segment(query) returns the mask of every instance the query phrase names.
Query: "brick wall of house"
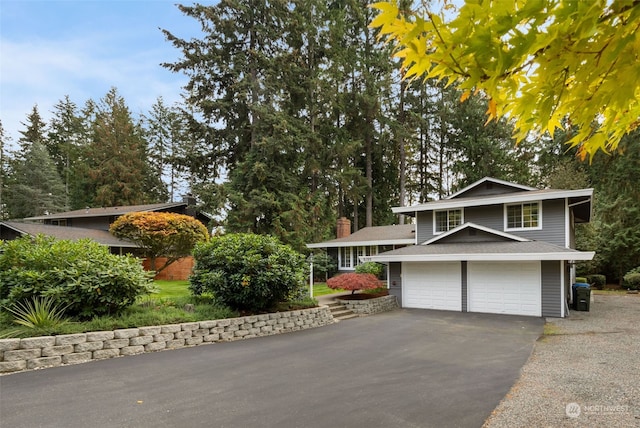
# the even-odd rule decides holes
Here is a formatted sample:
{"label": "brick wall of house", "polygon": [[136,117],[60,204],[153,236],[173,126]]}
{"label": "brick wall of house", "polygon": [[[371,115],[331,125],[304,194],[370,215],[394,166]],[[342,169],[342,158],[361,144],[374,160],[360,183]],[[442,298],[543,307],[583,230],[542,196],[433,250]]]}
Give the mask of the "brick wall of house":
{"label": "brick wall of house", "polygon": [[[159,273],[155,278],[157,280],[187,280],[194,266],[194,257],[188,256],[173,263]],[[156,266],[163,266],[167,258],[158,258],[156,261]],[[148,258],[143,261],[143,266],[145,270],[150,270],[150,262]]]}

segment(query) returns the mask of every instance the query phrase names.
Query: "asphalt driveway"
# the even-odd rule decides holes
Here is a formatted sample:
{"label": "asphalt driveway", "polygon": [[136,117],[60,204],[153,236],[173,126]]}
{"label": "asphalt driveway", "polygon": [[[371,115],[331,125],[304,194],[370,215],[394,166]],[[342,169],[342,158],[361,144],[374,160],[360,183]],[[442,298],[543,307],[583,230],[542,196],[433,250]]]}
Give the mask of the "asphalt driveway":
{"label": "asphalt driveway", "polygon": [[0,377],[0,427],[56,427],[283,427],[480,427],[517,379],[543,327],[543,319],[536,318],[403,309],[383,314],[344,321],[335,325],[282,335],[147,354],[9,375]]}

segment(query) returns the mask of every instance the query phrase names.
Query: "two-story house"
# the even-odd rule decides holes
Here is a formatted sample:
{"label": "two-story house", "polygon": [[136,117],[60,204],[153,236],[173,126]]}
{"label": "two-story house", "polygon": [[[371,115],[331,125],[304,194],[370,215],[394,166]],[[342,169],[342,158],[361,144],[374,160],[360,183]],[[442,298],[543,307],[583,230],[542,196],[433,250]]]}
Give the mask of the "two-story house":
{"label": "two-story house", "polygon": [[[386,264],[389,293],[395,295],[402,307],[537,316],[564,317],[568,312],[567,300],[570,296],[570,286],[575,278],[574,261],[593,259],[594,252],[575,251],[574,224],[590,222],[593,189],[566,190],[538,189],[491,178],[485,178],[444,199],[413,206],[393,208],[393,212],[415,217],[414,244],[390,251],[360,255],[359,261],[373,261]],[[375,236],[369,241],[358,240],[358,247],[375,247],[377,243]],[[334,241],[308,245],[313,248],[326,247]],[[337,247],[338,254],[354,253],[344,247]]]}

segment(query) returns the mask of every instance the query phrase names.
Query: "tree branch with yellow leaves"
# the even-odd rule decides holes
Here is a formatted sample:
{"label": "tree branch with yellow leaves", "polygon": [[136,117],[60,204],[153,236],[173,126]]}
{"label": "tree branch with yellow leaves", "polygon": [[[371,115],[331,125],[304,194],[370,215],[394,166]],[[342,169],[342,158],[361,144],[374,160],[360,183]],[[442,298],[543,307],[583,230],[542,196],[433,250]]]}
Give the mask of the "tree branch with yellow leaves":
{"label": "tree branch with yellow leaves", "polygon": [[408,11],[404,0],[392,0],[372,4],[371,8],[381,11],[369,25],[380,30],[378,34],[396,47],[395,55],[401,59],[406,79],[431,78],[443,80],[463,91],[463,101],[471,92],[482,91],[488,96],[488,121],[504,117],[513,120],[516,140],[521,141],[528,136],[565,129],[571,137],[567,143],[578,148],[578,153],[584,158],[600,151],[608,152],[616,149],[622,137],[640,125],[640,42],[640,0],[466,0],[457,7],[449,0],[440,0],[438,10],[427,4]]}

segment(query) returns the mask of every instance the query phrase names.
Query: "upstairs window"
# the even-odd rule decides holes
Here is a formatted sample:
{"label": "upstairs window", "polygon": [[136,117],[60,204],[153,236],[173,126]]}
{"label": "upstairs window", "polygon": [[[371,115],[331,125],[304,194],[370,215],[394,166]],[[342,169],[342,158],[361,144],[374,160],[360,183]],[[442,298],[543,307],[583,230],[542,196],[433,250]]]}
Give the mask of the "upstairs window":
{"label": "upstairs window", "polygon": [[533,202],[531,203],[511,204],[506,206],[505,210],[506,214],[505,220],[506,230],[521,229],[537,229],[541,228],[541,217],[540,202]]}
{"label": "upstairs window", "polygon": [[445,232],[461,225],[463,221],[463,213],[461,209],[453,209],[451,210],[434,211],[434,234],[437,234]]}

